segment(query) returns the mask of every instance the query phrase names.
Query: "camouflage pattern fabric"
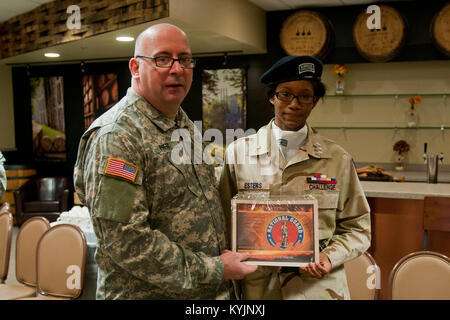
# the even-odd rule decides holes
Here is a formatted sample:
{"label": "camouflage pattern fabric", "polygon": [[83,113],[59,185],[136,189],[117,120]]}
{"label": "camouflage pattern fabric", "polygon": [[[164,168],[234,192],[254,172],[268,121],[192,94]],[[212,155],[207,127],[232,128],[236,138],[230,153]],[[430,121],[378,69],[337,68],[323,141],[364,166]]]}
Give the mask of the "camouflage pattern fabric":
{"label": "camouflage pattern fabric", "polygon": [[[97,299],[230,299],[232,290],[231,283],[222,281],[223,264],[219,256],[227,246],[224,231],[223,213],[215,181],[213,167],[205,164],[176,164],[170,155],[177,142],[170,141],[173,131],[180,128],[187,128],[192,138],[195,127],[181,108],[174,121],[164,116],[138,95],[130,88],[123,99],[94,122],[81,139],[74,174],[75,187],[79,200],[89,208],[98,243],[95,259],[99,268],[97,287]],[[111,174],[107,162],[127,163],[125,170],[131,171],[131,177],[120,171],[119,175]]]}
{"label": "camouflage pattern fabric", "polygon": [[7,181],[6,174],[4,167],[5,158],[4,157],[2,153],[0,151],[0,200],[2,199],[6,190]]}
{"label": "camouflage pattern fabric", "polygon": [[[263,127],[254,135],[236,140],[226,149],[225,164],[219,187],[227,222],[227,229],[229,234],[231,216],[230,201],[244,183],[256,183],[269,189],[243,192],[266,192],[270,195],[297,195],[310,194],[318,200],[319,212],[319,228],[320,250],[328,256],[333,268],[327,278],[321,279],[314,278],[305,273],[279,273],[280,267],[259,267],[256,272],[247,276],[241,283],[244,299],[350,299],[343,264],[348,261],[357,257],[368,249],[371,240],[370,209],[359,181],[351,156],[336,143],[319,135],[307,123],[308,131],[306,141],[296,154],[287,163],[281,153],[271,132],[272,122]],[[307,178],[318,174],[337,179],[336,188],[311,189]],[[281,285],[289,278],[285,285]]]}

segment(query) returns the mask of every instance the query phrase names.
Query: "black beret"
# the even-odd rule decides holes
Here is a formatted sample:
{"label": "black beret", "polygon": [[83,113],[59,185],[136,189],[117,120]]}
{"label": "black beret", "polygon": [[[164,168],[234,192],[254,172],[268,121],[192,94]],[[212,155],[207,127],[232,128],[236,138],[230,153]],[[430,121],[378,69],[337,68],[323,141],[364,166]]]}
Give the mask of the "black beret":
{"label": "black beret", "polygon": [[321,75],[322,75],[323,65],[321,61],[311,56],[286,56],[275,63],[260,77],[260,81],[265,84],[275,84],[283,82],[306,79],[320,79]]}

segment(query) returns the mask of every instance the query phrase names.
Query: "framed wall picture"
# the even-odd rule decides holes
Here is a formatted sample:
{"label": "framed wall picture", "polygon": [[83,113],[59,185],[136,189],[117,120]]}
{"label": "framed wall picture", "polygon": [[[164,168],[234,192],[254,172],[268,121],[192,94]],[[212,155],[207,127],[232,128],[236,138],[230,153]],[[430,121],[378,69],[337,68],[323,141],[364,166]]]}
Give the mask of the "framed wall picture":
{"label": "framed wall picture", "polygon": [[53,77],[30,77],[32,117],[32,128],[33,152],[35,159],[46,160],[44,159],[66,160],[66,141],[64,111],[64,84],[63,77],[59,76]]}
{"label": "framed wall picture", "polygon": [[246,74],[245,69],[240,68],[203,70],[202,77],[202,102],[203,124],[203,130],[213,129],[217,129],[221,131],[225,139],[226,136],[226,129],[246,129],[246,107],[247,103],[246,96],[247,91],[246,84]]}
{"label": "framed wall picture", "polygon": [[82,78],[83,95],[84,115],[84,127],[86,131],[94,120],[118,102],[118,87],[117,74],[110,73],[108,74],[85,74]]}
{"label": "framed wall picture", "polygon": [[246,263],[259,265],[280,266],[306,266],[309,262],[319,262],[318,204],[316,199],[312,198],[272,198],[262,199],[245,197],[232,199],[232,247],[235,252],[248,252],[250,256]]}

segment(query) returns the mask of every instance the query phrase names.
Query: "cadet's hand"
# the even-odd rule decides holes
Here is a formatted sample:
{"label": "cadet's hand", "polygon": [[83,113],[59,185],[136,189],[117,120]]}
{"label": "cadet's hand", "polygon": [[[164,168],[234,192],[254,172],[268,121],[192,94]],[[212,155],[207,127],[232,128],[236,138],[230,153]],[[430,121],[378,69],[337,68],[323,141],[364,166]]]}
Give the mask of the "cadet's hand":
{"label": "cadet's hand", "polygon": [[228,250],[224,250],[224,253],[220,257],[222,260],[224,265],[223,280],[238,279],[242,279],[248,274],[252,273],[257,270],[257,265],[249,265],[241,262],[248,259],[249,255],[248,253],[236,253]]}
{"label": "cadet's hand", "polygon": [[326,254],[320,252],[319,257],[319,263],[309,263],[308,266],[304,267],[300,267],[301,270],[306,272],[311,276],[315,278],[321,279],[327,276],[331,272],[332,268],[332,266]]}

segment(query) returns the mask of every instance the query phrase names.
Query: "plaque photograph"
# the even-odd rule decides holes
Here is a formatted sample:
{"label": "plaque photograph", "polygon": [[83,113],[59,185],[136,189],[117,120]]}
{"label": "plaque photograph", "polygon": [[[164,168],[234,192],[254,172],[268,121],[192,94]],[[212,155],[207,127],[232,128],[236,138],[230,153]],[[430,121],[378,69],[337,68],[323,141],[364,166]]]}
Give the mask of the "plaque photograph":
{"label": "plaque photograph", "polygon": [[287,200],[261,199],[253,200],[236,198],[232,200],[233,215],[232,220],[232,238],[233,251],[240,252],[248,252],[250,256],[246,263],[259,265],[284,266],[304,266],[311,262],[319,262],[318,206],[316,199],[297,199]]}

